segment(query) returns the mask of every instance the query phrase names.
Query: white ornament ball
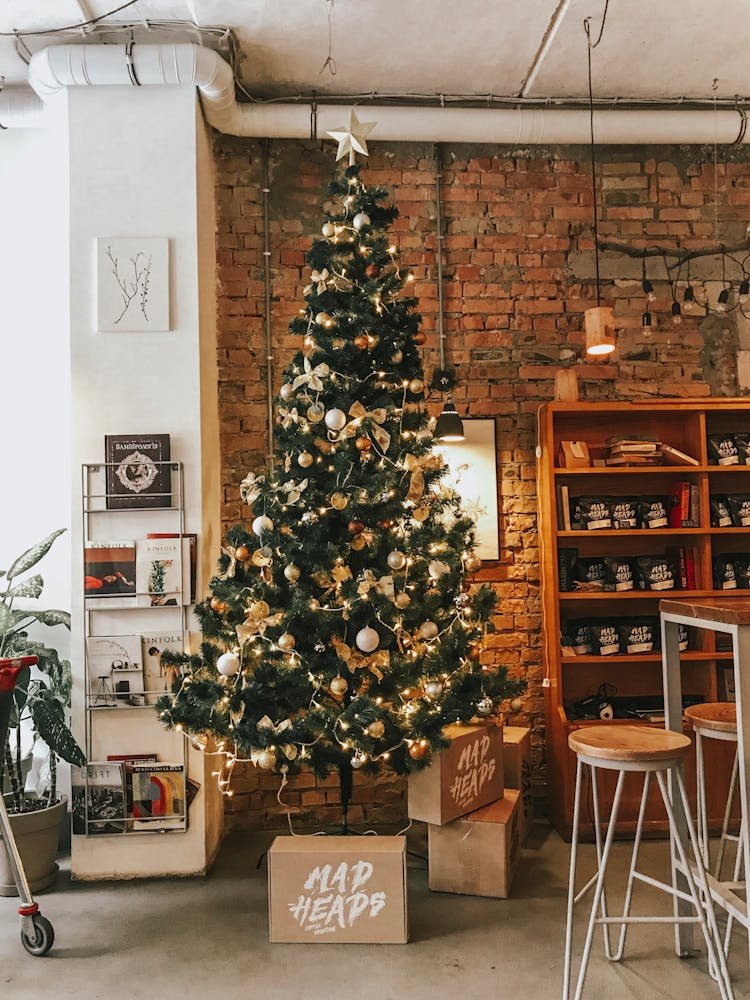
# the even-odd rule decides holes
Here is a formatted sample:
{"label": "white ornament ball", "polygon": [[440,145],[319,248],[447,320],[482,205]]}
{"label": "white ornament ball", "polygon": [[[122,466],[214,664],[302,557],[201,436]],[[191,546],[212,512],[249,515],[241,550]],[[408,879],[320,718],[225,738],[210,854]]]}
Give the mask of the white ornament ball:
{"label": "white ornament ball", "polygon": [[402,551],[394,550],[388,554],[386,560],[389,567],[390,568],[396,571],[403,569],[406,563],[406,557]]}
{"label": "white ornament ball", "polygon": [[293,388],[291,384],[283,384],[280,389],[280,396],[283,401],[289,401],[293,397],[294,393]]}
{"label": "white ornament ball", "polygon": [[478,701],[476,706],[477,712],[480,716],[486,717],[491,715],[494,707],[492,700],[488,697],[484,697]]}
{"label": "white ornament ball", "polygon": [[230,677],[236,675],[240,669],[240,658],[234,653],[228,651],[220,655],[216,662],[216,669],[221,676]]}
{"label": "white ornament ball", "polygon": [[332,238],[335,234],[335,228],[332,223],[326,222],[322,227],[322,235],[328,239]]}
{"label": "white ornament ball", "polygon": [[338,676],[331,681],[329,686],[331,691],[334,695],[340,696],[344,694],[348,688],[348,684],[345,678]]}
{"label": "white ornament ball", "polygon": [[427,698],[433,701],[439,699],[443,692],[443,686],[441,682],[437,681],[428,681],[424,686],[424,691]]}
{"label": "white ornament ball", "polygon": [[355,770],[357,770],[363,766],[364,762],[364,758],[358,756],[354,756],[350,761],[351,767]]}
{"label": "white ornament ball", "polygon": [[295,645],[295,637],[289,633],[282,633],[277,640],[278,647],[283,651],[289,651],[293,649]]}
{"label": "white ornament ball", "polygon": [[327,427],[334,432],[338,432],[346,425],[347,419],[346,414],[340,409],[334,408],[326,412],[324,420]]}
{"label": "white ornament ball", "polygon": [[272,750],[264,749],[257,755],[256,762],[261,768],[269,770],[274,768],[276,763],[276,755]]}
{"label": "white ornament ball", "polygon": [[308,468],[312,465],[314,460],[312,455],[308,452],[303,452],[298,455],[297,461],[300,467],[304,468]]}
{"label": "white ornament ball", "polygon": [[440,579],[443,576],[450,572],[450,567],[444,562],[440,560],[432,560],[428,567],[428,572],[431,579],[436,580]]}
{"label": "white ornament ball", "polygon": [[300,576],[300,570],[295,564],[289,564],[284,569],[283,573],[286,579],[291,583],[296,583]]}
{"label": "white ornament ball", "polygon": [[358,648],[365,653],[369,653],[373,651],[378,647],[380,638],[378,632],[369,626],[362,629],[357,633],[355,641]]}
{"label": "white ornament ball", "polygon": [[439,630],[438,626],[435,622],[428,620],[423,623],[420,628],[420,634],[424,639],[429,640],[435,638],[438,634]]}
{"label": "white ornament ball", "polygon": [[409,606],[411,602],[411,598],[409,596],[406,592],[401,592],[396,595],[395,600],[395,604],[398,608],[403,609]]}
{"label": "white ornament ball", "polygon": [[358,231],[371,224],[371,219],[366,213],[362,212],[355,215],[352,221],[353,227]]}
{"label": "white ornament ball", "polygon": [[253,532],[258,536],[262,536],[263,533],[272,531],[274,526],[272,519],[265,515],[260,515],[253,520],[252,527]]}

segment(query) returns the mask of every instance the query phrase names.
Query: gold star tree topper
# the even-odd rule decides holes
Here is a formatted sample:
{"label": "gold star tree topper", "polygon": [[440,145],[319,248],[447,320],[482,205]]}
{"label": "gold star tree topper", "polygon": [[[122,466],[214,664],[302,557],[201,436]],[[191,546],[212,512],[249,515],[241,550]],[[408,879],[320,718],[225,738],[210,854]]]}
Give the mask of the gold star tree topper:
{"label": "gold star tree topper", "polygon": [[342,125],[339,129],[328,131],[327,135],[338,142],[337,161],[349,154],[349,165],[354,165],[356,152],[366,156],[369,155],[366,142],[366,138],[375,127],[376,122],[359,122],[353,109],[350,112],[348,125]]}

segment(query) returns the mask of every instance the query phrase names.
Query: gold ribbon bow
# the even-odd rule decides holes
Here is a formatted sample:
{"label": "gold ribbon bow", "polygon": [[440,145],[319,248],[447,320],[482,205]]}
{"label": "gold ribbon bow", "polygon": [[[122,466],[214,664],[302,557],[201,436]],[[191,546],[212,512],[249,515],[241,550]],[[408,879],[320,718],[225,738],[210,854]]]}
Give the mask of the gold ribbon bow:
{"label": "gold ribbon bow", "polygon": [[424,472],[442,467],[441,458],[433,453],[427,453],[419,457],[410,452],[404,458],[404,467],[411,475],[410,484],[406,499],[412,501],[416,501],[423,495],[425,487]]}
{"label": "gold ribbon bow", "polygon": [[394,583],[392,575],[381,576],[379,580],[371,569],[366,569],[358,585],[358,592],[361,597],[365,599],[369,599],[370,590],[374,589],[379,593],[383,594],[387,599],[393,602],[395,600]]}
{"label": "gold ribbon bow", "polygon": [[360,669],[368,670],[381,682],[383,678],[383,669],[387,670],[390,666],[390,654],[388,650],[379,650],[374,653],[369,655],[354,652],[349,660],[348,665],[351,672]]}
{"label": "gold ribbon bow", "polygon": [[293,424],[298,423],[300,418],[297,408],[295,407],[290,410],[280,406],[279,411],[281,419],[281,424],[282,428],[287,429]]}
{"label": "gold ribbon bow", "polygon": [[236,632],[240,646],[257,635],[264,635],[267,628],[279,625],[284,619],[284,612],[280,611],[272,614],[266,601],[258,601],[246,608],[246,617],[244,622],[236,627]]}
{"label": "gold ribbon bow", "polygon": [[313,270],[310,275],[311,283],[305,286],[303,290],[303,295],[308,295],[312,290],[314,286],[317,286],[317,294],[322,294],[326,290],[329,278],[329,271],[325,268],[321,271]]}
{"label": "gold ribbon bow", "polygon": [[[257,730],[267,730],[273,733],[275,736],[280,737],[287,729],[291,728],[292,724],[290,719],[285,719],[276,726],[266,714],[256,725]],[[285,743],[280,746],[280,748],[289,761],[293,761],[298,755],[298,750],[292,743]],[[251,751],[251,760],[256,763],[257,758],[262,751]]]}
{"label": "gold ribbon bow", "polygon": [[229,557],[230,562],[223,574],[218,577],[222,581],[235,576],[237,560],[236,547],[229,545],[225,546],[221,546],[221,552]]}
{"label": "gold ribbon bow", "polygon": [[363,432],[362,424],[366,419],[372,421],[368,429],[372,437],[382,452],[387,452],[391,439],[390,434],[381,426],[387,418],[387,412],[385,408],[378,408],[368,412],[360,401],[355,401],[348,411],[352,419],[343,429],[340,434],[340,438],[349,438]]}
{"label": "gold ribbon bow", "polygon": [[285,501],[286,505],[294,505],[301,497],[301,495],[308,486],[308,479],[304,479],[297,484],[293,480],[289,480],[281,486],[281,490],[287,494]]}
{"label": "gold ribbon bow", "polygon": [[304,372],[296,377],[291,385],[294,392],[301,386],[306,385],[311,389],[317,391],[323,391],[323,384],[322,379],[328,376],[330,372],[329,366],[324,363],[319,364],[313,368],[308,357],[303,358]]}
{"label": "gold ribbon bow", "polygon": [[260,494],[260,487],[263,482],[265,477],[261,476],[257,477],[253,473],[249,473],[240,484],[240,493],[241,499],[251,506]]}

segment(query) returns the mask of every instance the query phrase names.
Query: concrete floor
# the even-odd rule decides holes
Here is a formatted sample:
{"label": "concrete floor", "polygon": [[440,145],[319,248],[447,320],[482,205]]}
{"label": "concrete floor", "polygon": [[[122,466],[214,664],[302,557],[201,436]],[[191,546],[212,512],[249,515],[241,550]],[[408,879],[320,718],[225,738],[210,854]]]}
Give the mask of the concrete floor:
{"label": "concrete floor", "polygon": [[[263,842],[256,836],[231,834],[207,879],[166,880],[100,884],[73,883],[64,869],[55,890],[40,897],[43,911],[55,925],[56,945],[47,958],[28,957],[19,940],[20,922],[11,899],[0,898],[0,998],[80,997],[89,1000],[162,1000],[202,998],[286,1000],[558,1000],[561,986],[568,848],[551,829],[538,825],[525,847],[510,901],[429,893],[425,867],[417,861],[409,870],[410,944],[405,946],[273,945],[268,944],[265,871],[254,868]],[[673,955],[671,927],[632,927],[626,961],[613,966],[602,957],[598,935],[584,996],[610,999],[712,998],[719,993],[707,973],[703,948],[694,959],[680,960]],[[750,997],[746,936],[736,933],[731,966],[738,1000]],[[667,873],[667,846],[663,841],[646,844],[643,867],[655,874]],[[671,912],[670,900],[643,885],[638,898],[646,906],[655,896],[660,912]],[[613,879],[625,872],[627,844],[616,845]],[[612,882],[610,905],[620,899]],[[413,847],[425,849],[419,830]]]}

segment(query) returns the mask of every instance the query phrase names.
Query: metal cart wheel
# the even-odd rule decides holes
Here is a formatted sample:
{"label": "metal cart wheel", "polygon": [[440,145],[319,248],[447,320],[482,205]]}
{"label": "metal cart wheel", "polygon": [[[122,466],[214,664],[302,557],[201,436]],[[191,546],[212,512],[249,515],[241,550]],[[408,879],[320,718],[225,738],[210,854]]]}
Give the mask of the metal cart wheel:
{"label": "metal cart wheel", "polygon": [[41,914],[37,913],[24,921],[21,933],[22,946],[32,955],[37,956],[43,956],[50,950],[54,942],[54,928],[50,921]]}

